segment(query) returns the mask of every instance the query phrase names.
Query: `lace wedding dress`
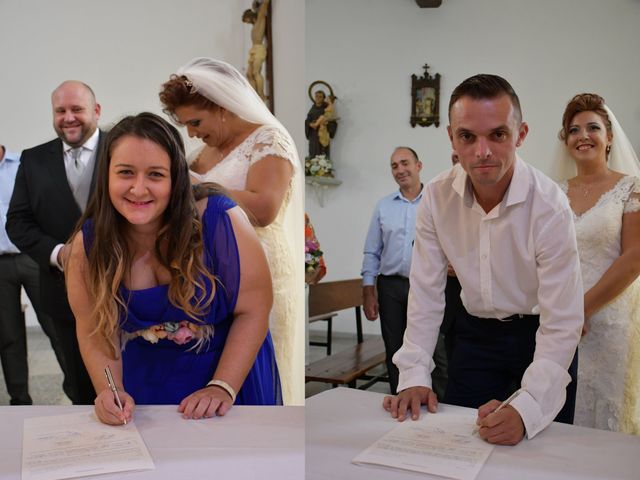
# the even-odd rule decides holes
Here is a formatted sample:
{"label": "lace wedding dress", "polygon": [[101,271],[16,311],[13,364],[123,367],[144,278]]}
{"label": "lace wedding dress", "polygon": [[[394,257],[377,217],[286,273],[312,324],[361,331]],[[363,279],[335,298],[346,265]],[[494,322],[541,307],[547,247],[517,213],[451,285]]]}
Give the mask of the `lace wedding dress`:
{"label": "lace wedding dress", "polygon": [[[200,182],[216,182],[230,190],[245,190],[248,171],[251,166],[267,156],[274,155],[292,162],[295,172],[283,202],[275,220],[268,226],[255,228],[266,253],[272,277],[274,301],[270,317],[270,330],[275,348],[276,359],[281,381],[284,401],[287,405],[304,403],[304,298],[303,253],[297,258],[297,247],[303,245],[303,197],[299,183],[300,170],[295,164],[297,157],[293,143],[275,126],[263,125],[250,134],[246,139],[210,170],[202,175],[191,172]],[[202,149],[192,153],[191,158],[196,158]]]}
{"label": "lace wedding dress", "polygon": [[[582,338],[579,346],[577,395],[574,424],[594,428],[640,434],[640,279],[636,279],[626,290],[589,318],[590,331]],[[582,214],[574,217],[584,288],[587,292],[600,278],[621,253],[621,234],[623,213],[640,211],[640,178],[625,175],[611,190],[603,194],[594,206]],[[563,182],[560,187],[567,193],[567,182]]]}

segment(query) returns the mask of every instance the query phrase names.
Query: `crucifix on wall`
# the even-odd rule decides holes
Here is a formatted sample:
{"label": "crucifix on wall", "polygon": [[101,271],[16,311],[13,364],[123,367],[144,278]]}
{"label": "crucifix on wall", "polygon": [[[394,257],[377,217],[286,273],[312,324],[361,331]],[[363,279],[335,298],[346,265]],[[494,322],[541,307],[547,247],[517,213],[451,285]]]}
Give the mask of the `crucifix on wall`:
{"label": "crucifix on wall", "polygon": [[252,45],[249,51],[246,76],[249,82],[271,111],[274,112],[273,80],[272,55],[271,5],[271,0],[254,0],[251,8],[244,11],[242,21],[253,25],[251,31],[251,39]]}

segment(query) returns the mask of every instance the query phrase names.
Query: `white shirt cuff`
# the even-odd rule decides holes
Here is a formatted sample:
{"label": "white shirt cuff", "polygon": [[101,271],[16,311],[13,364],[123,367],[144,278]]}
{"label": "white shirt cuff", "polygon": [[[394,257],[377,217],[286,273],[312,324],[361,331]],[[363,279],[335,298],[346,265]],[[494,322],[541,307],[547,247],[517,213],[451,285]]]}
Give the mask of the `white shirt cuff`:
{"label": "white shirt cuff", "polygon": [[510,403],[519,413],[525,426],[527,438],[531,439],[550,424],[563,407],[566,399],[566,387],[569,383],[571,378],[566,370],[552,360],[541,358],[534,361],[525,372],[522,381],[522,393]]}
{"label": "white shirt cuff", "polygon": [[428,366],[418,365],[405,370],[400,370],[399,375],[399,380],[397,390],[399,392],[408,388],[416,386],[423,386],[432,389],[431,372],[431,365]]}
{"label": "white shirt cuff", "polygon": [[59,244],[54,247],[54,248],[50,256],[50,264],[55,267],[59,269],[60,271],[64,271],[63,266],[59,264],[57,260],[59,251],[61,250],[64,245],[65,244]]}

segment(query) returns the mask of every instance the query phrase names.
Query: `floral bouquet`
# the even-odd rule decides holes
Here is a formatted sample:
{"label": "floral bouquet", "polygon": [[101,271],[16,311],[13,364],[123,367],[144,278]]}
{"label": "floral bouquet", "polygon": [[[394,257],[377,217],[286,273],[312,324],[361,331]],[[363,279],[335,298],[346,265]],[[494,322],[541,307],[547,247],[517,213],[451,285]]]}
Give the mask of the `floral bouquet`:
{"label": "floral bouquet", "polygon": [[305,273],[311,273],[317,270],[320,266],[320,262],[323,252],[319,249],[319,245],[317,241],[309,240],[305,240]]}
{"label": "floral bouquet", "polygon": [[318,155],[311,158],[307,158],[305,161],[305,175],[309,176],[330,177],[334,177],[333,166],[331,160],[326,157],[326,155]]}

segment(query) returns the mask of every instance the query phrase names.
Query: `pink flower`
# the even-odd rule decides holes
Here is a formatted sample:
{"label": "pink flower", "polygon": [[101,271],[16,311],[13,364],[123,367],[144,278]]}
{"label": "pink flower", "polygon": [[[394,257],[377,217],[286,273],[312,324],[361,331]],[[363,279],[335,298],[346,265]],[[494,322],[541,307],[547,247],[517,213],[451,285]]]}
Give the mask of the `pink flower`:
{"label": "pink flower", "polygon": [[180,345],[187,343],[193,339],[193,333],[189,327],[185,326],[181,326],[177,331],[172,334],[170,334],[168,338],[172,340],[176,343]]}

